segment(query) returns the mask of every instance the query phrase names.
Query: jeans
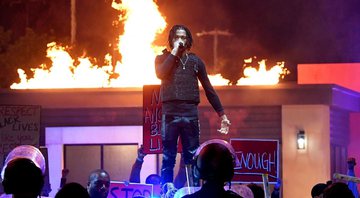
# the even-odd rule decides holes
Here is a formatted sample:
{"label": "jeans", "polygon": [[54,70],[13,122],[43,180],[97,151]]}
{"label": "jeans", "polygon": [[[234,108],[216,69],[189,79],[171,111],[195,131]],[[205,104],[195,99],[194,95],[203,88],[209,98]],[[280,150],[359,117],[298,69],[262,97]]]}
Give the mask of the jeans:
{"label": "jeans", "polygon": [[162,115],[162,129],[161,129],[163,149],[163,156],[161,172],[162,182],[164,184],[168,182],[173,182],[173,169],[174,169],[177,152],[178,138],[180,136],[184,161],[186,165],[193,164],[193,156],[199,146],[199,140],[200,132],[199,121],[197,116],[180,116],[166,115]]}

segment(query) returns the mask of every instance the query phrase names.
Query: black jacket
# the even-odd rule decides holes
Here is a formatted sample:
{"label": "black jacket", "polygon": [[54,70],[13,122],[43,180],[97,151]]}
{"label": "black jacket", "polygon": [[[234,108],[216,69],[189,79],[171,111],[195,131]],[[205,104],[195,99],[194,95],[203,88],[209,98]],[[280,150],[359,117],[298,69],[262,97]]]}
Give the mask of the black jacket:
{"label": "black jacket", "polygon": [[208,100],[212,106],[219,115],[220,116],[224,114],[222,105],[207,75],[206,69],[204,64],[201,59],[192,53],[188,53],[188,58],[185,65],[183,65],[179,58],[171,54],[167,50],[161,55],[157,56],[155,60],[155,68],[157,77],[161,80],[161,96],[163,104],[168,102],[185,101],[196,104],[200,102],[199,90],[198,81],[199,80],[206,94]]}

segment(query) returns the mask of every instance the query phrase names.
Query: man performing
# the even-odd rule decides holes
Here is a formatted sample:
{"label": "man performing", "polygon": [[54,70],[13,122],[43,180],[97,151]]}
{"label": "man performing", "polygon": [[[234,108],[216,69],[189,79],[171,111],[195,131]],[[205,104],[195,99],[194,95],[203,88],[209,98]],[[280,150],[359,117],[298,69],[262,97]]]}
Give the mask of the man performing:
{"label": "man performing", "polygon": [[221,127],[218,131],[227,135],[230,122],[225,114],[221,103],[217,95],[208,78],[205,66],[201,59],[193,53],[189,53],[193,41],[192,36],[188,28],[182,25],[176,25],[171,28],[168,38],[168,42],[172,52],[164,50],[162,55],[156,56],[155,63],[156,75],[161,81],[162,120],[162,128],[163,158],[161,171],[162,183],[173,182],[173,172],[177,151],[177,140],[180,135],[183,148],[183,154],[187,172],[191,173],[192,158],[196,150],[199,146],[199,139],[200,131],[199,126],[198,111],[197,107],[200,101],[198,79],[200,80],[202,86],[205,91],[208,100],[221,119]]}

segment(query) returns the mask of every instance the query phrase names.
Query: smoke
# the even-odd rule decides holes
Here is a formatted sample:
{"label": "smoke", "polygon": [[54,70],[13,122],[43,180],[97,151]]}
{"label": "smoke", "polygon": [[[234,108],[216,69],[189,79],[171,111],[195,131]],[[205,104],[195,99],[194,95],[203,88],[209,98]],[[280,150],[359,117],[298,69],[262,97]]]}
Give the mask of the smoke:
{"label": "smoke", "polygon": [[[310,1],[296,0],[287,1],[279,0],[255,0],[251,1],[241,0],[212,0],[176,1],[158,0],[159,9],[166,17],[169,28],[174,24],[182,23],[188,26],[193,33],[218,29],[228,30],[235,35],[231,37],[219,37],[219,44],[218,51],[219,59],[225,59],[240,70],[244,59],[254,55],[259,58],[265,58],[271,61],[286,61],[285,66],[289,68],[292,73],[287,80],[296,80],[296,64],[303,63],[346,62],[359,62],[360,44],[360,14],[357,10],[360,6],[360,1],[324,0],[314,0]],[[212,37],[195,37],[193,50],[203,58],[210,67],[213,63]],[[166,29],[164,35],[168,34]]]}

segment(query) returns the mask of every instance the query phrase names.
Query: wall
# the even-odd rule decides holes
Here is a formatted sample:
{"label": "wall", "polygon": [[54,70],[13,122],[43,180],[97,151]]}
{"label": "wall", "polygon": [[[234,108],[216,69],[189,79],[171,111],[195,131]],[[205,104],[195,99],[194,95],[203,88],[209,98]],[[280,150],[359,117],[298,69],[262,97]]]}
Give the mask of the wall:
{"label": "wall", "polygon": [[[310,193],[312,188],[316,183],[325,182],[330,179],[330,124],[329,126],[330,112],[329,107],[324,105],[284,105],[282,108],[282,143],[283,169],[283,197],[301,198],[310,197]],[[305,150],[297,150],[296,143],[296,135],[299,130],[304,130],[306,135],[307,143]]]}
{"label": "wall", "polygon": [[330,137],[331,159],[331,173],[337,173],[346,174],[348,169],[347,163],[348,153],[348,146],[350,142],[349,137],[350,132],[349,119],[349,112],[343,110],[338,108],[330,108]]}
{"label": "wall", "polygon": [[[230,133],[226,135],[219,134],[216,130],[220,125],[220,120],[207,101],[203,89],[201,92],[200,115],[202,131],[201,141],[213,138],[262,138],[279,139],[282,150],[286,155],[280,159],[283,166],[285,175],[281,174],[284,181],[284,192],[292,195],[284,197],[293,197],[292,189],[299,194],[309,198],[309,190],[314,183],[330,179],[330,152],[329,127],[331,120],[328,107],[337,108],[345,111],[360,112],[359,93],[334,85],[318,84],[314,85],[280,84],[272,86],[238,86],[216,87],[217,92],[232,123]],[[42,106],[41,118],[42,126],[47,133],[42,135],[41,145],[52,146],[50,157],[54,155],[50,160],[55,170],[50,170],[52,174],[57,174],[57,178],[52,178],[52,183],[55,193],[58,188],[62,166],[62,144],[74,144],[75,135],[79,137],[78,143],[91,143],[95,138],[84,139],[88,136],[94,136],[99,138],[99,143],[133,143],[138,141],[130,142],[126,139],[119,138],[116,133],[126,137],[126,132],[117,132],[110,126],[127,126],[142,127],[142,89],[118,88],[116,89],[94,89],[8,90],[1,90],[0,99],[1,103],[10,105],[31,104]],[[302,127],[309,136],[310,148],[317,148],[300,153],[296,151],[295,144],[296,129]],[[111,136],[104,140],[94,134],[93,130],[100,128],[90,126],[108,126]],[[349,149],[349,155],[358,152],[357,142],[350,142],[354,149]],[[292,176],[292,170],[303,170],[307,172],[295,171],[295,175],[304,180],[300,182]],[[142,140],[139,134],[141,130],[137,128],[134,132]],[[315,177],[303,179],[301,175]],[[317,170],[309,169],[312,164]],[[83,101],[84,97],[90,100]],[[327,115],[318,116],[322,113]],[[290,185],[289,181],[295,183]],[[301,192],[296,191],[301,188]]]}
{"label": "wall", "polygon": [[[63,163],[63,144],[92,144],[97,143],[106,144],[117,143],[115,144],[128,143],[137,143],[142,144],[142,126],[115,126],[111,127],[106,126],[102,127],[50,127],[46,128],[46,146],[48,150],[50,183],[53,191],[50,193],[50,197],[54,197],[59,187],[61,175],[61,172],[64,166]],[[145,181],[146,176],[153,173],[156,173],[156,158],[154,154],[146,156],[141,174],[141,181]]]}
{"label": "wall", "polygon": [[358,78],[358,75],[360,71],[360,63],[325,63],[321,64],[298,64],[298,84],[335,84],[360,92],[360,80],[353,80]]}

